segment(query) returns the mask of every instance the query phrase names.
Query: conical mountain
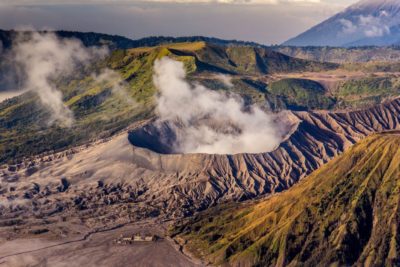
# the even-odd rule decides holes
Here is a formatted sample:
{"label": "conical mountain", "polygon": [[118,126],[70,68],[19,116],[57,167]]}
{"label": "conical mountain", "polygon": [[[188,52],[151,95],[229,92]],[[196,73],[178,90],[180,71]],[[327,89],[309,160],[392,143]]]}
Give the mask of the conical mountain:
{"label": "conical mountain", "polygon": [[363,0],[349,7],[343,11],[315,26],[303,33],[285,42],[283,45],[298,46],[357,46],[376,45],[380,46],[387,45],[395,45],[400,44],[400,0]]}

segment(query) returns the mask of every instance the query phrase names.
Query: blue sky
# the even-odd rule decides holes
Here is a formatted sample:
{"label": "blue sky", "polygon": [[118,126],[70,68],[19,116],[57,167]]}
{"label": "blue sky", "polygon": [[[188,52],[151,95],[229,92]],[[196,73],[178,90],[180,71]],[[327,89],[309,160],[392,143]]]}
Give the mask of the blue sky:
{"label": "blue sky", "polygon": [[296,35],[336,13],[355,2],[354,0],[341,0],[337,1],[329,0],[147,0],[143,1],[129,0],[6,0],[0,0],[0,28],[7,29],[30,26],[40,29],[44,28],[87,31],[94,31],[122,35],[133,38],[157,35],[178,36],[199,35],[212,36],[227,39],[236,39],[254,41],[266,44],[276,44]]}

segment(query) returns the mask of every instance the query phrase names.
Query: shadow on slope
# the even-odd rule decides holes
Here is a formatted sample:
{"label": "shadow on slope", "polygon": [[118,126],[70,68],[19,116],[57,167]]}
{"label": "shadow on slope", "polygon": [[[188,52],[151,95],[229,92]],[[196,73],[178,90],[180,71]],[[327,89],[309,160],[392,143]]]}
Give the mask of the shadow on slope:
{"label": "shadow on slope", "polygon": [[400,177],[399,158],[400,136],[398,131],[370,136],[348,151],[312,174],[307,178],[289,190],[265,200],[241,205],[222,206],[201,214],[176,229],[179,237],[187,240],[190,250],[218,265],[239,266],[325,266],[331,265],[340,266],[356,265],[361,266],[396,266],[400,263],[399,248],[400,244],[399,240],[400,234],[398,229]]}

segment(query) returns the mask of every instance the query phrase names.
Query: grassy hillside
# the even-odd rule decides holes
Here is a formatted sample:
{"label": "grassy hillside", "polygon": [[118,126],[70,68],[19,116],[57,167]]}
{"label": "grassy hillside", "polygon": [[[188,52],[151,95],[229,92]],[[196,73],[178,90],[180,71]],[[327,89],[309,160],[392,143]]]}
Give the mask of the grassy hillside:
{"label": "grassy hillside", "polygon": [[[156,90],[152,81],[154,60],[164,56],[168,56],[183,62],[191,80],[195,82],[205,82],[204,77],[209,78],[208,82],[213,90],[232,90],[240,94],[250,103],[256,103],[265,104],[266,96],[265,85],[241,77],[247,75],[262,75],[269,73],[290,71],[294,69],[298,71],[316,69],[329,69],[336,65],[309,62],[295,59],[262,49],[245,47],[221,47],[200,42],[193,43],[176,43],[163,45],[155,47],[143,47],[123,50],[119,49],[113,50],[109,57],[86,68],[79,69],[70,77],[57,80],[57,87],[62,91],[65,104],[74,112],[75,122],[71,128],[64,128],[59,125],[48,126],[47,122],[50,115],[39,103],[37,96],[32,93],[28,93],[16,98],[0,103],[0,163],[10,161],[18,161],[21,157],[33,155],[50,150],[57,150],[83,143],[91,139],[108,136],[138,120],[152,117],[155,104],[154,97]],[[122,94],[114,91],[111,82],[98,83],[93,79],[92,74],[100,72],[105,67],[110,68],[120,74],[126,85]],[[237,77],[234,82],[236,86],[230,89],[215,80],[213,74],[230,73]],[[125,101],[130,98],[135,102]]]}
{"label": "grassy hillside", "polygon": [[335,100],[327,95],[325,88],[319,83],[311,80],[305,79],[282,79],[269,85],[269,93],[275,96],[282,98],[286,105],[290,109],[329,109],[333,107],[335,103]]}
{"label": "grassy hillside", "polygon": [[[161,49],[156,49],[145,54],[136,56],[123,50],[114,51],[107,60],[100,62],[88,69],[79,69],[72,79],[66,79],[58,81],[58,88],[63,92],[65,104],[74,112],[75,122],[71,128],[67,128],[56,125],[49,126],[47,122],[50,115],[39,103],[37,96],[32,93],[28,93],[0,104],[0,162],[17,160],[24,156],[28,156],[50,150],[57,150],[83,143],[91,139],[106,137],[138,120],[151,117],[154,104],[152,99],[155,89],[152,83],[152,67],[155,59],[166,53]],[[117,71],[126,82],[125,94],[118,93],[113,91],[111,82],[104,82],[100,84],[93,79],[91,73],[102,70],[105,66]],[[130,97],[132,101],[125,100]]]}
{"label": "grassy hillside", "polygon": [[360,63],[350,63],[342,64],[341,68],[344,70],[349,71],[360,71],[368,73],[379,72],[400,72],[400,62],[398,61],[391,62],[379,61],[370,61],[372,62]]}
{"label": "grassy hillside", "polygon": [[187,240],[189,249],[197,255],[205,258],[216,265],[223,264],[234,266],[330,266],[347,266],[351,265],[368,266],[398,266],[400,262],[399,204],[400,200],[400,134],[395,133],[376,135],[367,138],[287,191],[255,203],[250,202],[242,205],[236,204],[219,207],[200,214],[188,222],[175,229],[180,238]]}
{"label": "grassy hillside", "polygon": [[[194,72],[196,68],[193,57],[179,56],[173,55],[168,47],[149,48],[125,50],[115,50],[107,59],[85,69],[79,69],[71,78],[58,80],[57,85],[62,92],[65,104],[74,112],[75,122],[71,128],[66,128],[56,124],[51,126],[47,123],[50,115],[46,109],[41,106],[38,97],[33,93],[27,93],[21,96],[0,103],[0,162],[17,161],[22,157],[34,155],[45,151],[62,149],[83,143],[89,140],[109,136],[138,120],[147,119],[153,116],[155,88],[152,81],[154,61],[158,58],[168,55],[184,62],[189,73]],[[96,82],[92,76],[93,73],[99,72],[105,67],[109,68],[120,74],[125,84],[124,92],[117,92],[112,89],[112,81]],[[170,47],[186,50],[196,49],[205,44],[177,44]]]}
{"label": "grassy hillside", "polygon": [[296,47],[278,46],[273,48],[274,50],[293,57],[322,62],[348,63],[361,62],[365,63],[368,62],[397,62],[400,58],[400,46],[386,47],[352,47],[348,48],[336,47]]}
{"label": "grassy hillside", "polygon": [[369,77],[357,80],[351,80],[344,82],[340,85],[335,93],[335,95],[338,101],[338,107],[346,108],[347,107],[362,107],[376,104],[381,103],[384,99],[392,97],[397,97],[400,93],[400,79],[398,78],[387,76],[389,77]]}
{"label": "grassy hillside", "polygon": [[266,85],[266,98],[268,103],[280,103],[274,107],[277,109],[285,108],[293,110],[327,109],[342,109],[367,108],[385,101],[399,96],[400,92],[400,79],[394,75],[388,73],[387,75],[379,76],[372,74],[366,74],[365,77],[346,80],[340,82],[330,91],[326,90],[324,86],[319,82],[303,78],[285,78]]}
{"label": "grassy hillside", "polygon": [[269,74],[283,72],[319,71],[337,68],[339,65],[328,63],[323,64],[316,62],[293,58],[264,48],[245,46],[224,46],[208,45],[203,49],[197,51],[195,55],[201,65],[201,70],[210,70],[210,68],[216,68],[223,72],[234,74]]}

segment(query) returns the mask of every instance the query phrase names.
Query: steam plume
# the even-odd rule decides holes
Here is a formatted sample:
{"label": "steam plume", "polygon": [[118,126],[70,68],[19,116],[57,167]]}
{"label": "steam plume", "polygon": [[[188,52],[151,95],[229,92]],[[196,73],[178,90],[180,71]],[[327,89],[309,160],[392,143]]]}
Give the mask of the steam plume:
{"label": "steam plume", "polygon": [[119,73],[113,70],[108,68],[103,68],[99,74],[92,74],[92,79],[98,84],[105,87],[109,87],[111,88],[114,95],[115,95],[124,101],[131,106],[136,106],[137,102],[127,93],[127,89],[129,86],[127,82],[123,79]]}
{"label": "steam plume", "polygon": [[274,121],[274,116],[267,114],[256,106],[245,107],[242,99],[210,90],[201,85],[191,85],[185,81],[185,72],[183,63],[165,57],[156,61],[154,66],[155,72],[153,79],[155,84],[159,91],[159,95],[157,99],[157,111],[160,121],[178,121],[181,126],[176,144],[174,144],[176,152],[187,153],[207,153],[226,154],[249,153],[258,153],[270,151],[278,146],[282,137],[281,130]]}
{"label": "steam plume", "polygon": [[226,86],[229,88],[232,88],[233,87],[232,78],[231,76],[223,74],[218,74],[214,76],[216,77],[215,78],[220,81]]}
{"label": "steam plume", "polygon": [[21,66],[25,80],[23,86],[25,90],[30,90],[36,92],[44,106],[48,108],[51,114],[50,124],[56,121],[62,122],[65,126],[70,126],[73,121],[73,114],[69,108],[64,104],[62,94],[55,85],[54,80],[60,77],[64,77],[70,74],[77,66],[86,64],[91,60],[97,57],[101,57],[105,55],[107,51],[103,48],[85,48],[80,41],[72,39],[61,39],[52,33],[41,33],[32,31],[28,34],[24,33],[14,40],[12,54],[17,64]]}

